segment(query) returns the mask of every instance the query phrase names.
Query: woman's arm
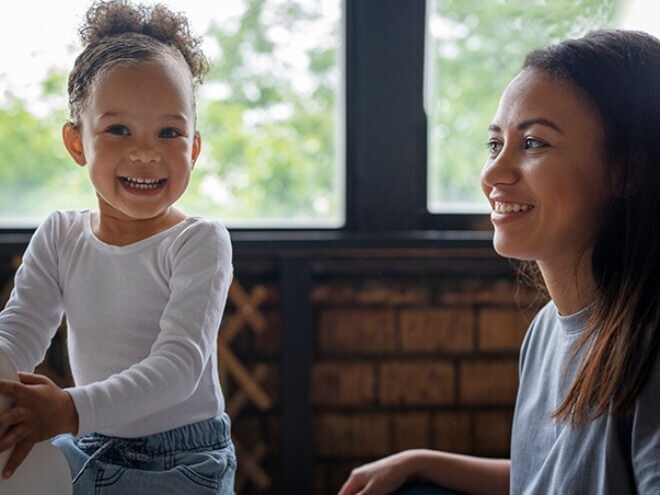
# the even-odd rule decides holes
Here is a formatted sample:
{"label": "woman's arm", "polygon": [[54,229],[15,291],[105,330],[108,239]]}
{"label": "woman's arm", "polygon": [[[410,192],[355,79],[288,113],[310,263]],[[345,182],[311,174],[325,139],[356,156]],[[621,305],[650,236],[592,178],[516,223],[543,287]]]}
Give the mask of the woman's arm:
{"label": "woman's arm", "polygon": [[441,487],[458,491],[470,495],[509,494],[510,461],[506,459],[489,459],[424,449],[416,449],[401,452],[359,467],[353,470],[338,495],[385,495],[395,490],[407,481],[417,479],[423,479],[434,483]]}
{"label": "woman's arm", "polygon": [[510,459],[494,459],[477,457],[444,452],[425,450],[419,450],[416,459],[410,461],[415,475],[449,489],[472,495],[486,494],[491,495],[509,493]]}

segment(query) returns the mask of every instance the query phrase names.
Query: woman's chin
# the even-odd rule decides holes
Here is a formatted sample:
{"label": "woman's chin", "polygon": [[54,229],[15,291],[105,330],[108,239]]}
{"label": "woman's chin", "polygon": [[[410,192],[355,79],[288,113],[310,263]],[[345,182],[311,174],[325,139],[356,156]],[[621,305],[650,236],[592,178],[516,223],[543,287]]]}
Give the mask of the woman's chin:
{"label": "woman's chin", "polygon": [[527,250],[522,249],[519,244],[505,241],[495,237],[493,243],[494,250],[499,255],[506,258],[522,261],[532,261],[536,258],[530,254]]}

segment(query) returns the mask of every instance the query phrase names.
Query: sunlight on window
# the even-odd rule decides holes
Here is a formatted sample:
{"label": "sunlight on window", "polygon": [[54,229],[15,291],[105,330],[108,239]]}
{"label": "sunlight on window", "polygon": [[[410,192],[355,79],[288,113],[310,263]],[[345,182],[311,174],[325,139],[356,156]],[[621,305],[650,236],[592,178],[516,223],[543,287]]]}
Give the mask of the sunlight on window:
{"label": "sunlight on window", "polygon": [[[188,189],[178,204],[185,212],[217,218],[231,226],[340,226],[344,220],[342,110],[337,103],[343,77],[341,62],[341,0],[226,0],[219,2],[185,0],[165,0],[165,6],[185,13],[196,33],[204,34],[204,49],[213,67],[198,95],[198,124],[203,137],[203,151]],[[66,77],[80,48],[76,31],[91,0],[74,0],[63,2],[41,1],[19,2],[12,6],[12,19],[0,31],[0,41],[5,48],[0,53],[0,209],[0,226],[32,226],[55,208],[94,208],[96,202],[85,171],[74,164],[60,143],[60,129],[66,118]],[[26,36],[33,31],[40,36]]]}
{"label": "sunlight on window", "polygon": [[594,29],[609,28],[641,29],[658,36],[660,32],[660,4],[654,0],[513,0],[486,2],[479,0],[427,0],[427,30],[425,104],[428,120],[428,210],[433,213],[454,213],[485,212],[488,207],[479,187],[479,175],[487,156],[485,144],[487,127],[496,109],[500,93],[509,81],[519,70],[526,54],[532,49],[570,37],[578,37]]}

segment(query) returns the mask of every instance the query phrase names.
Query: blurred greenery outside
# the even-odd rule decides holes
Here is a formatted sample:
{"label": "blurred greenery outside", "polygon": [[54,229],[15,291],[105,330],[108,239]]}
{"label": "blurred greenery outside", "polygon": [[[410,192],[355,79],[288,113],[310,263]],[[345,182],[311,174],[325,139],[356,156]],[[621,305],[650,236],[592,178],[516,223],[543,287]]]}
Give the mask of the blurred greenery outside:
{"label": "blurred greenery outside", "polygon": [[[344,217],[343,149],[343,115],[341,89],[341,19],[326,19],[320,2],[300,0],[245,0],[244,14],[225,25],[213,24],[206,36],[217,42],[219,55],[212,60],[212,69],[198,95],[198,126],[203,137],[203,149],[187,192],[177,204],[186,212],[220,219],[229,225],[264,226],[275,225],[340,226]],[[478,180],[485,157],[486,130],[497,105],[499,94],[519,69],[526,53],[535,47],[616,23],[619,0],[428,0],[426,107],[428,114],[428,158],[429,209],[434,212],[471,212],[485,209]],[[40,112],[31,111],[35,105],[7,92],[0,99],[0,225],[34,225],[55,208],[95,208],[96,203],[86,170],[74,164],[61,144],[60,130],[67,117],[65,97],[67,68],[53,68],[41,85]],[[307,46],[291,46],[294,33],[306,33],[313,42]]]}
{"label": "blurred greenery outside", "polygon": [[[245,0],[242,14],[223,23],[212,23],[204,38],[217,44],[217,55],[211,59],[211,70],[199,90],[197,100],[198,126],[203,138],[202,152],[186,192],[177,204],[185,213],[217,218],[230,225],[279,223],[339,226],[343,220],[343,154],[338,151],[338,123],[342,118],[336,104],[342,76],[337,57],[341,49],[341,18],[328,18],[327,2],[303,0]],[[57,67],[42,81],[39,101],[26,101],[6,91],[0,99],[0,226],[35,225],[55,208],[96,208],[96,199],[85,168],[78,167],[67,154],[60,137],[61,127],[68,117],[66,106],[66,80],[70,67]]]}
{"label": "blurred greenery outside", "polygon": [[487,129],[496,110],[500,95],[507,84],[519,71],[527,53],[537,47],[580,36],[594,29],[615,27],[621,13],[623,0],[427,0],[428,24],[427,28],[426,79],[425,103],[428,120],[428,205],[430,212],[483,212],[488,207],[479,186],[479,175],[487,156],[486,147]]}

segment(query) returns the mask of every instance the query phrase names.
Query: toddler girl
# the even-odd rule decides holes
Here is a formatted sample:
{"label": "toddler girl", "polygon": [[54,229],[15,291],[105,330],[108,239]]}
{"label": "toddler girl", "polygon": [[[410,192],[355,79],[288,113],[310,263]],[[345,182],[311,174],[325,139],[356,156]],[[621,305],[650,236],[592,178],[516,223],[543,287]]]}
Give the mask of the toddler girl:
{"label": "toddler girl", "polygon": [[76,164],[87,167],[98,201],[98,211],[55,211],[35,232],[15,277],[15,288],[0,318],[0,349],[8,354],[19,371],[30,372],[41,361],[64,313],[68,324],[68,347],[75,386],[62,390],[46,378],[22,372],[20,384],[0,381],[0,392],[15,400],[15,406],[0,417],[0,427],[9,429],[0,441],[0,451],[15,447],[2,475],[10,476],[36,442],[59,435],[54,441],[67,457],[72,473],[75,493],[142,494],[232,494],[236,460],[218,377],[216,337],[232,276],[230,237],[219,222],[188,216],[171,206],[185,191],[202,143],[196,128],[194,90],[207,70],[206,60],[184,17],[159,5],[149,9],[121,0],[94,3],[88,12],[80,35],[85,46],[69,76],[70,121],[63,126],[63,141]]}

